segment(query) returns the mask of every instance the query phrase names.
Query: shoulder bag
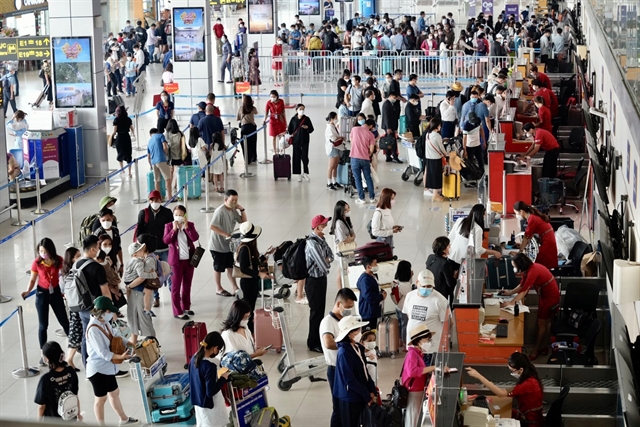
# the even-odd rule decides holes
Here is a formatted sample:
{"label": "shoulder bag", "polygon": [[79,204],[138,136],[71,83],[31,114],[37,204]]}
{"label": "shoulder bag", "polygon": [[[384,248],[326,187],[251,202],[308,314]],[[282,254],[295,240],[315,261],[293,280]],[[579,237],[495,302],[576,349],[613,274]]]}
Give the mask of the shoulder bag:
{"label": "shoulder bag", "polygon": [[121,337],[115,336],[107,329],[105,329],[96,324],[92,324],[87,328],[95,327],[99,329],[109,340],[110,344],[109,348],[111,352],[117,355],[121,355],[126,351],[126,347]]}
{"label": "shoulder bag", "polygon": [[294,136],[297,134],[304,122],[306,118],[307,117],[303,117],[298,126],[294,132],[294,133],[290,135],[287,133],[284,138],[287,145],[292,145],[292,141]]}
{"label": "shoulder bag", "polygon": [[[237,249],[234,255],[234,263],[232,273],[232,277],[237,278],[252,278],[252,276],[247,274],[243,273],[239,265],[238,260],[238,254],[242,247],[247,247],[247,251],[248,250],[250,249],[245,245],[240,245]],[[250,267],[252,270],[253,266],[252,268],[251,257],[250,259]]]}
{"label": "shoulder bag", "polygon": [[429,141],[429,143],[434,150],[439,154],[441,155],[442,167],[443,165],[443,167],[447,165],[447,160],[446,155],[444,155],[441,153],[439,151],[435,145],[434,145],[429,136],[427,136],[427,138]]}
{"label": "shoulder bag", "polygon": [[203,248],[198,239],[198,247],[195,248],[194,252],[191,256],[189,262],[189,264],[195,268],[197,268],[198,267],[203,255],[204,255],[205,249]]}

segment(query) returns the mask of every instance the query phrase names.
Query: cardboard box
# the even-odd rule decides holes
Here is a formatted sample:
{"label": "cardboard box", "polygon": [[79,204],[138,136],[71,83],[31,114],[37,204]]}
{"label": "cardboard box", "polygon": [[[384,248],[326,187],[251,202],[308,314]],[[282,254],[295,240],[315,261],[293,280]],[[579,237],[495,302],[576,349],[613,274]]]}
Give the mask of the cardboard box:
{"label": "cardboard box", "polygon": [[145,347],[141,346],[135,348],[135,355],[141,358],[141,366],[144,368],[149,368],[159,359],[160,355],[160,351],[157,342],[153,341]]}
{"label": "cardboard box", "polygon": [[500,300],[496,298],[484,298],[485,317],[499,317],[500,315]]}

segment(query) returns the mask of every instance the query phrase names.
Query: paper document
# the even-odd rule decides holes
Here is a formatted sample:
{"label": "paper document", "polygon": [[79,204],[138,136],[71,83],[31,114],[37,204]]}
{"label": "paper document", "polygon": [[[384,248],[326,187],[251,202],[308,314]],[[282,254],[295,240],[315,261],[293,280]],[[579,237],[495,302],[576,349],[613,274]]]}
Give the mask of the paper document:
{"label": "paper document", "polygon": [[[522,313],[529,313],[530,311],[528,307],[522,304],[519,304],[519,312]],[[510,306],[503,307],[502,310],[503,310],[511,314],[514,314],[514,305],[508,305]]]}
{"label": "paper document", "polygon": [[489,336],[494,329],[495,329],[497,325],[493,324],[485,324],[481,326],[481,330],[480,331],[482,335]]}

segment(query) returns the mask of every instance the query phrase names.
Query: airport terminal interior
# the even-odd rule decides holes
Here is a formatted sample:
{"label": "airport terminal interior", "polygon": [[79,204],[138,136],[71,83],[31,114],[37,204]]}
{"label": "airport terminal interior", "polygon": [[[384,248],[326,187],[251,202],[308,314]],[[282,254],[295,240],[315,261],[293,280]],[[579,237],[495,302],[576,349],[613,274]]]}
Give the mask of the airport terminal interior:
{"label": "airport terminal interior", "polygon": [[[366,1],[86,0],[0,1],[0,71],[4,120],[0,136],[8,161],[0,167],[0,415],[2,425],[80,421],[92,425],[166,424],[245,427],[472,426],[625,427],[640,426],[640,242],[638,192],[640,145],[637,3],[628,1]],[[73,259],[57,262],[74,248],[101,263],[83,280],[102,293],[83,291]],[[114,332],[115,342],[87,328],[87,322]],[[180,280],[190,296],[170,291]],[[85,333],[88,355],[85,366],[81,343]],[[250,96],[257,112],[243,110]]]}

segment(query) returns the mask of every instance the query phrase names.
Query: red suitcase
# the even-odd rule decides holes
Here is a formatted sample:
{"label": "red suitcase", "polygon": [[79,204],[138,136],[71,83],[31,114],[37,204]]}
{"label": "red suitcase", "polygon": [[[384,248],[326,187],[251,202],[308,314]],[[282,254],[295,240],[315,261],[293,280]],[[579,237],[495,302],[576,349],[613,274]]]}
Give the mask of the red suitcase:
{"label": "red suitcase", "polygon": [[286,178],[291,181],[291,156],[287,154],[274,154],[273,159],[274,179],[276,180],[279,178]]}
{"label": "red suitcase", "polygon": [[373,241],[366,244],[366,245],[356,248],[354,252],[355,262],[358,263],[362,260],[363,257],[372,257],[376,258],[378,262],[382,262],[391,260],[395,259],[392,248],[389,244],[382,242]]}
{"label": "red suitcase", "polygon": [[203,341],[207,334],[207,328],[205,322],[199,322],[189,321],[183,325],[182,332],[183,330],[184,339],[186,362],[183,368],[187,369],[192,357],[198,350],[202,341]]}
{"label": "red suitcase", "polygon": [[280,354],[283,344],[283,337],[281,329],[276,329],[273,324],[271,313],[273,306],[273,291],[272,289],[271,307],[265,307],[265,297],[264,283],[261,279],[262,289],[262,308],[254,310],[254,336],[256,348],[263,348],[272,345],[276,352]]}

